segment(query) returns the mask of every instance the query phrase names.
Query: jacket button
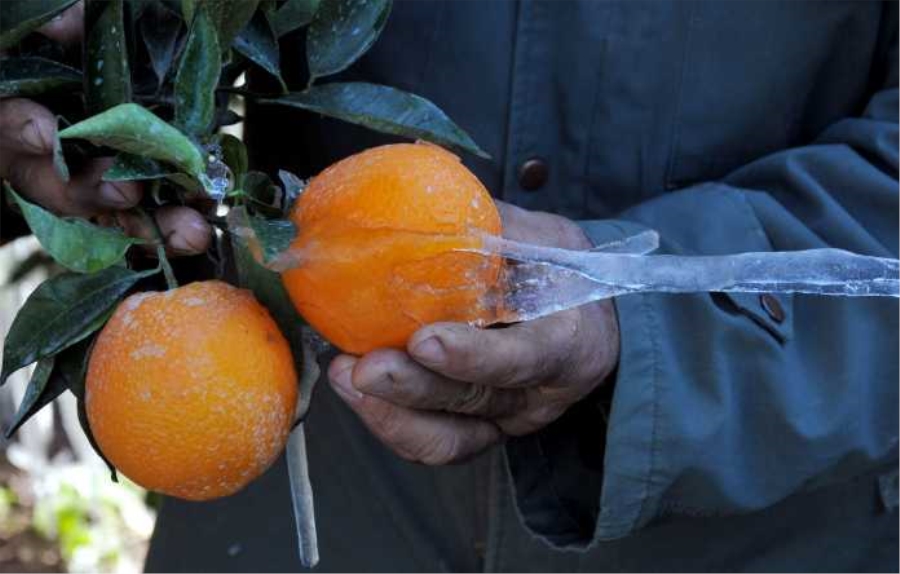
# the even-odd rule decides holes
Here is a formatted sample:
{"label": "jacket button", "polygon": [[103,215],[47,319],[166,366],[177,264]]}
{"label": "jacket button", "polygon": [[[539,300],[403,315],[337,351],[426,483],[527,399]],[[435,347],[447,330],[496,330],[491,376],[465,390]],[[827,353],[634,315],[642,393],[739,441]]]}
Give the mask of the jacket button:
{"label": "jacket button", "polygon": [[531,191],[537,190],[545,184],[548,178],[548,167],[545,161],[539,158],[530,158],[522,163],[518,172],[518,180],[520,185],[524,190]]}
{"label": "jacket button", "polygon": [[777,323],[782,323],[786,316],[785,312],[781,304],[777,298],[770,294],[764,294],[760,296],[760,304],[772,320],[773,320]]}

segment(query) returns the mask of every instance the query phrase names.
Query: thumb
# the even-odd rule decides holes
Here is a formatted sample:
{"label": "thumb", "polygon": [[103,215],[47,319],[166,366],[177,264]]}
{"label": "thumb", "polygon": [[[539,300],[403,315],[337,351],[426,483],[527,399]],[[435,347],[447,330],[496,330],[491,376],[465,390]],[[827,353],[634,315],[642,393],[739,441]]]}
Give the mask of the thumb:
{"label": "thumb", "polygon": [[41,34],[64,45],[71,45],[80,43],[83,37],[84,21],[84,2],[81,0],[40,27],[36,30]]}

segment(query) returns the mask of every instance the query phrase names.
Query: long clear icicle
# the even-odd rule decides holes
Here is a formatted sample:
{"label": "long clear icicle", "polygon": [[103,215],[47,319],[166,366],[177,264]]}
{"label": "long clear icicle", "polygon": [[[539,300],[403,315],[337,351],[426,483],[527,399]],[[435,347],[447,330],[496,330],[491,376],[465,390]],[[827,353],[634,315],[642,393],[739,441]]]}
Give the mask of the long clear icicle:
{"label": "long clear icicle", "polygon": [[643,255],[653,247],[653,236],[643,234],[589,251],[576,251],[525,244],[492,236],[485,237],[482,252],[498,254],[519,264],[508,266],[502,292],[503,308],[495,320],[504,322],[528,320],[597,300],[631,293],[654,292],[679,293],[702,292],[788,292],[835,296],[900,296],[900,267],[897,260],[860,255],[837,249],[817,249],[801,251],[746,253],[716,256]]}

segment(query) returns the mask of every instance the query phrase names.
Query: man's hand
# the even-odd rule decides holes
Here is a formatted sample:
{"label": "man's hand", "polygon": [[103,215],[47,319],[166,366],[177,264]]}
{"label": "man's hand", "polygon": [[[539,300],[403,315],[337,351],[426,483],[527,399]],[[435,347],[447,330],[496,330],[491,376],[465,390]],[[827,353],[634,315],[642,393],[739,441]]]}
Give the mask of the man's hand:
{"label": "man's hand", "polygon": [[[404,459],[435,465],[463,461],[508,436],[526,435],[548,425],[602,383],[614,369],[619,355],[619,336],[614,307],[608,300],[500,329],[480,329],[463,324],[439,323],[422,327],[409,341],[406,352],[390,349],[377,350],[360,358],[340,354],[329,367],[329,378],[333,387],[377,437]],[[592,245],[574,222],[552,214],[528,211],[499,202],[505,237],[530,243],[574,249],[588,249]]]}
{"label": "man's hand", "polygon": [[[155,232],[141,217],[124,211],[138,204],[144,192],[139,182],[101,182],[102,173],[113,163],[111,158],[94,160],[77,173],[73,173],[69,182],[63,181],[53,168],[53,147],[58,123],[50,110],[30,100],[14,98],[0,100],[0,179],[8,180],[14,189],[28,199],[60,215],[101,216],[101,223],[119,225],[128,234],[155,240]],[[172,206],[159,209],[156,213],[157,222],[166,240],[168,250],[174,254],[185,254],[203,252],[209,246],[211,228],[200,214],[188,207]],[[83,4],[80,2],[39,29],[40,33],[64,44],[80,43],[83,25]]]}

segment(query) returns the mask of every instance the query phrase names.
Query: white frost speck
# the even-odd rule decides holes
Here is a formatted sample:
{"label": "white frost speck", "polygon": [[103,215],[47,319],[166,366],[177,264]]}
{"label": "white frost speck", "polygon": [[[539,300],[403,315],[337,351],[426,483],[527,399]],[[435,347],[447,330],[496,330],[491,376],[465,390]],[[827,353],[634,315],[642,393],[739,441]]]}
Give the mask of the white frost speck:
{"label": "white frost speck", "polygon": [[148,344],[132,351],[130,355],[132,359],[138,359],[146,357],[160,357],[165,356],[166,349],[160,345]]}

